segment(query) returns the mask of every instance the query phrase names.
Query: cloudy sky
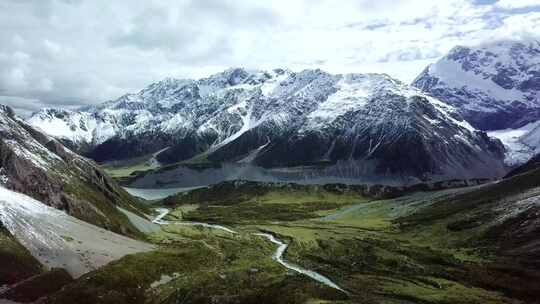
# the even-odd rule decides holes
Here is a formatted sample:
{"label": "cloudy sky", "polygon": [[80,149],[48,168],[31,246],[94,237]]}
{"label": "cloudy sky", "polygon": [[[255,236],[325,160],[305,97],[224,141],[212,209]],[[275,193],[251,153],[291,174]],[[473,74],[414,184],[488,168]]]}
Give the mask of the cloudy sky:
{"label": "cloudy sky", "polygon": [[0,0],[0,102],[15,107],[22,115],[46,106],[73,108],[81,105],[99,103],[142,88],[165,77],[201,77],[231,67],[262,68],[286,67],[294,70],[321,68],[331,72],[385,72],[408,83],[428,64],[436,60],[455,45],[471,45],[494,39],[532,37],[540,30],[540,0],[534,0],[296,0],[72,0]]}

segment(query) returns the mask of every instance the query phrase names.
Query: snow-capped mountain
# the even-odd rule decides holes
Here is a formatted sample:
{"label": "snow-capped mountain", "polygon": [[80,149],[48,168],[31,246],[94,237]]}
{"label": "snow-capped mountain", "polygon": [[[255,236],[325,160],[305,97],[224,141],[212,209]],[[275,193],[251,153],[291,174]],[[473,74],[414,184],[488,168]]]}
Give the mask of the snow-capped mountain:
{"label": "snow-capped mountain", "polygon": [[540,41],[497,41],[474,47],[456,47],[436,63],[430,65],[418,76],[412,85],[449,104],[455,106],[466,120],[475,127],[482,130],[498,130],[512,128],[519,128],[540,119]]}
{"label": "snow-capped mountain", "polygon": [[119,233],[130,235],[139,235],[139,232],[117,208],[119,206],[133,210],[136,205],[135,200],[120,187],[109,177],[92,161],[78,155],[66,148],[57,140],[35,129],[18,117],[14,113],[9,107],[0,105],[0,185],[10,190],[25,194],[50,206],[65,211],[71,215],[85,221]]}
{"label": "snow-capped mountain", "polygon": [[537,152],[540,142],[540,41],[497,41],[474,47],[455,47],[444,57],[424,70],[412,84],[442,101],[456,107],[461,115],[472,125],[477,128],[490,131],[489,135],[499,138],[505,145],[507,151],[506,162],[511,167],[525,162]]}
{"label": "snow-capped mountain", "polygon": [[198,80],[184,80],[168,79],[151,85],[138,93],[125,95],[117,100],[75,111],[68,111],[48,109],[35,113],[28,122],[67,142],[98,161],[127,158],[162,151],[155,156],[160,162],[171,163],[190,159],[217,162],[240,162],[265,167],[288,167],[320,164],[342,168],[354,166],[361,175],[405,176],[423,179],[447,178],[494,177],[504,173],[502,144],[477,131],[461,118],[454,108],[409,86],[382,74],[359,74],[333,75],[320,70],[307,70],[297,73],[280,69],[269,71],[247,71],[243,69],[229,69],[222,73]]}

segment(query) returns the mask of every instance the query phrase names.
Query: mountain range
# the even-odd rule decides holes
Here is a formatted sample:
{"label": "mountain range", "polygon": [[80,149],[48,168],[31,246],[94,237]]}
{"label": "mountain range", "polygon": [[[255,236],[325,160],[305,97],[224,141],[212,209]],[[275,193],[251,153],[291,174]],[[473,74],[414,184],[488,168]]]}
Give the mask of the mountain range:
{"label": "mountain range", "polygon": [[320,177],[356,178],[370,176],[378,180],[415,182],[433,180],[499,177],[504,174],[504,149],[500,142],[475,129],[463,119],[456,108],[386,75],[380,74],[357,74],[335,75],[319,70],[306,70],[297,73],[281,69],[270,71],[249,71],[242,69],[231,69],[199,80],[167,79],[149,86],[138,93],[125,95],[116,100],[74,111],[45,109],[35,114],[27,121],[32,125],[48,132],[76,150],[100,162],[133,158],[151,154],[162,164],[182,162],[195,163],[205,162],[247,164],[264,168],[310,168]]}
{"label": "mountain range", "polygon": [[[125,160],[150,155],[154,164],[191,163],[235,163],[269,169],[292,168],[296,175],[352,179],[369,176],[375,180],[407,183],[430,180],[501,177],[508,168],[524,163],[535,154],[540,142],[540,42],[503,40],[471,47],[457,46],[441,59],[427,67],[409,86],[384,74],[357,74],[335,75],[319,70],[307,70],[296,73],[285,69],[266,71],[250,71],[236,67],[203,79],[168,79],[152,84],[137,93],[125,95],[115,100],[77,110],[42,109],[28,119],[29,124],[48,132],[76,151],[99,162]],[[504,146],[490,137],[500,139]]]}

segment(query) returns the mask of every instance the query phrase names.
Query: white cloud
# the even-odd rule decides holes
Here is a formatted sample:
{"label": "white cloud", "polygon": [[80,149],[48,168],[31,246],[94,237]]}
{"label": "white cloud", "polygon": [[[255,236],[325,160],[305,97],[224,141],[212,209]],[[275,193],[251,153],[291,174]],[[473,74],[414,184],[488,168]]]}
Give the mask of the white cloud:
{"label": "white cloud", "polygon": [[532,6],[539,6],[540,4],[537,0],[499,0],[496,4],[496,6],[506,9],[522,8]]}
{"label": "white cloud", "polygon": [[0,104],[7,104],[13,106],[18,114],[22,116],[28,116],[33,112],[39,110],[42,106],[38,99],[26,98],[15,96],[4,96],[0,95]]}
{"label": "white cloud", "polygon": [[528,39],[538,39],[539,34],[538,29],[540,29],[540,12],[532,12],[528,13],[514,16],[510,16],[504,19],[503,25],[499,29],[494,35],[494,37],[499,38],[509,38],[525,40]]}
{"label": "white cloud", "polygon": [[234,66],[257,68],[289,67],[293,69],[320,68],[335,72],[384,72],[409,82],[428,64],[457,44],[474,44],[493,37],[527,35],[540,24],[537,11],[511,9],[526,7],[531,1],[501,0],[495,4],[476,5],[472,0],[433,1],[429,0],[341,0],[337,6],[335,0],[284,0],[262,1],[206,0],[117,0],[51,0],[27,1],[5,0],[0,3],[0,95],[13,96],[41,105],[73,106],[101,102],[141,88],[165,77],[201,77]]}

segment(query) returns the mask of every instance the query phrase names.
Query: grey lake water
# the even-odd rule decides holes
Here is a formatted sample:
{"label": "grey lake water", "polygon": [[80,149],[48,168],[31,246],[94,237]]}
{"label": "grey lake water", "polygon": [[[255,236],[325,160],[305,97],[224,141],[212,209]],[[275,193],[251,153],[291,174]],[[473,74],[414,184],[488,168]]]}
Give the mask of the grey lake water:
{"label": "grey lake water", "polygon": [[162,199],[167,197],[178,193],[185,192],[204,187],[205,186],[187,187],[165,188],[160,188],[156,186],[156,188],[141,188],[123,187],[127,192],[132,195],[138,197],[148,200],[155,200]]}
{"label": "grey lake water", "polygon": [[392,185],[414,184],[420,181],[402,176],[382,175],[373,174],[373,168],[365,165],[361,166],[353,162],[340,162],[330,166],[309,166],[278,168],[264,168],[248,164],[228,163],[221,164],[215,167],[201,168],[195,168],[187,166],[180,166],[173,168],[156,170],[143,175],[131,182],[127,189],[132,195],[153,199],[159,198],[183,191],[219,183],[224,181],[239,180],[238,179],[262,182],[292,182],[302,184],[325,184],[329,183],[360,184],[372,183]]}

